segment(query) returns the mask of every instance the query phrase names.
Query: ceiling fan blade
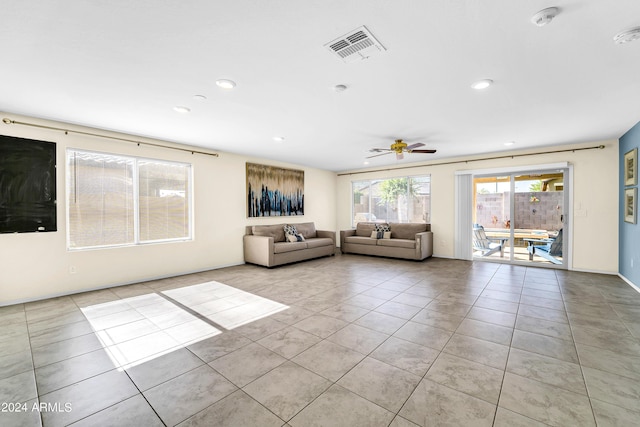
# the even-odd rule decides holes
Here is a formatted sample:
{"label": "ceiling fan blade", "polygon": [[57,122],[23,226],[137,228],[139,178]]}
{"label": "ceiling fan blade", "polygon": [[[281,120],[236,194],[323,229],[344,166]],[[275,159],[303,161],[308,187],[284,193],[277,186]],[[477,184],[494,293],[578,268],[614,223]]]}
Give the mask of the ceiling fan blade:
{"label": "ceiling fan blade", "polygon": [[403,153],[399,152],[401,153],[396,153],[396,159],[398,160],[402,160],[404,158]]}
{"label": "ceiling fan blade", "polygon": [[424,143],[415,143],[410,145],[404,148],[408,151],[410,151],[414,149],[425,145]]}
{"label": "ceiling fan blade", "polygon": [[428,154],[436,153],[437,150],[433,149],[424,149],[420,150],[409,150],[410,153],[430,153]]}
{"label": "ceiling fan blade", "polygon": [[386,148],[372,148],[368,151],[371,152],[378,152],[387,151],[391,151],[390,149]]}
{"label": "ceiling fan blade", "polygon": [[367,158],[372,158],[381,156],[386,155],[391,153],[391,151],[387,151],[387,152],[366,157]]}

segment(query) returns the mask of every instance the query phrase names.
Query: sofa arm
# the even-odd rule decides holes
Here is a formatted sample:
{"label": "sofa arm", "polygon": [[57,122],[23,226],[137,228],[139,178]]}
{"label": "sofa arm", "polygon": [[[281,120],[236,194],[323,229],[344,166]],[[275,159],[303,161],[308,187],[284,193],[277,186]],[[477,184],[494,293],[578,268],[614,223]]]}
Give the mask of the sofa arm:
{"label": "sofa arm", "polygon": [[354,229],[349,229],[347,230],[341,230],[340,233],[340,244],[341,250],[344,254],[343,247],[344,249],[344,243],[345,237],[352,236],[354,236],[356,234],[356,230]]}
{"label": "sofa arm", "polygon": [[261,265],[269,267],[273,265],[274,261],[274,238],[272,237],[251,235],[246,235],[243,237],[244,249],[244,256],[245,262]]}
{"label": "sofa arm", "polygon": [[333,241],[335,247],[336,244],[336,235],[335,231],[320,230],[316,230],[316,234],[318,238],[331,238]]}
{"label": "sofa arm", "polygon": [[433,255],[433,233],[430,231],[424,232],[416,233],[415,237],[416,243],[416,255],[420,260],[424,259]]}

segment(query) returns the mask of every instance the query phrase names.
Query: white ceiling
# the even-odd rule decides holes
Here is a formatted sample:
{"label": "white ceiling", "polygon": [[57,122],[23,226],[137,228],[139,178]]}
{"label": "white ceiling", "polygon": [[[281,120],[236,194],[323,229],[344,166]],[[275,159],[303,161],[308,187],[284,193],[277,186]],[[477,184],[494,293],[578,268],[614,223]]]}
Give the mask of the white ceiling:
{"label": "white ceiling", "polygon": [[[640,120],[640,41],[616,46],[612,37],[621,30],[640,25],[640,0],[479,1],[475,0],[223,0],[0,0],[0,111],[101,128],[336,171],[361,168],[371,147],[388,147],[396,137],[437,149],[437,154],[407,154],[402,164],[463,155],[618,138]],[[343,63],[323,45],[364,24],[388,51],[354,63]],[[536,27],[529,21],[534,13],[552,5],[561,9],[556,19],[545,27]],[[482,92],[469,88],[474,80],[492,78],[496,84]],[[397,164],[394,154],[371,159],[368,167]],[[226,92],[214,84],[220,78],[234,79],[238,87]],[[172,110],[175,105],[189,106],[191,113],[183,115]],[[332,88],[341,83],[349,88],[339,93]],[[273,136],[285,136],[285,142],[273,142]],[[517,142],[513,147],[503,146],[508,140]],[[194,95],[206,95],[207,100],[194,99]]]}

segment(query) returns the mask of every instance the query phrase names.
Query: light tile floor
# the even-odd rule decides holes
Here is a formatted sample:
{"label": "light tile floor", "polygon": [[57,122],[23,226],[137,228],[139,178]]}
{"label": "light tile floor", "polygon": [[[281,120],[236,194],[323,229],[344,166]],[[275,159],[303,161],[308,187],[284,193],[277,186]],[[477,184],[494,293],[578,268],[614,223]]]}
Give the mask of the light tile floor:
{"label": "light tile floor", "polygon": [[340,255],[272,269],[246,265],[0,308],[0,426],[217,426],[459,426],[628,426],[640,424],[640,295],[617,277],[520,266],[438,259],[416,262],[351,255]]}

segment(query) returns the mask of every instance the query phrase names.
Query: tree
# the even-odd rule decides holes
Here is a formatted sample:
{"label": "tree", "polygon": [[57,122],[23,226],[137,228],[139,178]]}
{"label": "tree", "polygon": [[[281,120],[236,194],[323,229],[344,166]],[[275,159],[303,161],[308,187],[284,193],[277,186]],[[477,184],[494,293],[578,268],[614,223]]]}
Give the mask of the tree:
{"label": "tree", "polygon": [[534,192],[541,192],[542,190],[542,181],[540,180],[538,181],[536,181],[530,184],[529,189],[529,191]]}
{"label": "tree", "polygon": [[379,186],[379,195],[380,199],[377,204],[381,205],[390,204],[398,213],[398,221],[402,221],[402,210],[407,208],[407,203],[402,203],[402,201],[408,197],[417,197],[418,185],[408,178],[407,177],[384,180]]}

